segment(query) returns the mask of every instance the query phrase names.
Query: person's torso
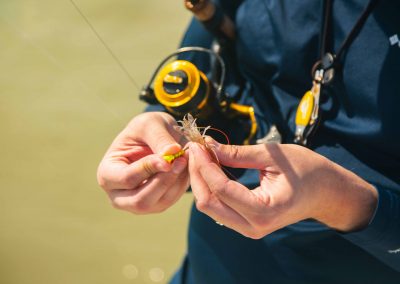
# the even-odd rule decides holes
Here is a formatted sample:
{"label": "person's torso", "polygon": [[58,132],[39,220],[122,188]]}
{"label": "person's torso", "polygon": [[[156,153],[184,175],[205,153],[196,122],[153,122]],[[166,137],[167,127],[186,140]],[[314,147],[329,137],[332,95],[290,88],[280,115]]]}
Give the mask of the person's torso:
{"label": "person's torso", "polygon": [[[341,69],[336,72],[335,80],[321,99],[321,112],[322,122],[311,142],[313,149],[354,172],[373,184],[399,189],[400,147],[400,118],[397,114],[400,103],[400,43],[393,44],[394,35],[400,36],[400,1],[381,1],[365,23],[362,29],[346,51]],[[339,234],[315,222],[305,221],[286,227],[259,240],[251,240],[217,224],[211,219],[193,207],[190,225],[188,258],[190,271],[186,276],[198,283],[380,283],[398,283],[400,274],[384,265],[361,249],[342,238]],[[297,106],[303,94],[312,84],[311,67],[319,58],[319,38],[322,22],[322,1],[308,0],[249,0],[243,2],[237,12],[236,21],[238,37],[236,44],[239,66],[249,85],[248,92],[253,96],[249,100],[254,104],[260,126],[259,139],[265,135],[272,124],[276,124],[282,133],[287,144],[292,142],[295,125],[294,119]],[[369,1],[363,0],[333,1],[329,51],[336,52]],[[257,185],[258,173],[249,171],[239,180],[251,188]]]}

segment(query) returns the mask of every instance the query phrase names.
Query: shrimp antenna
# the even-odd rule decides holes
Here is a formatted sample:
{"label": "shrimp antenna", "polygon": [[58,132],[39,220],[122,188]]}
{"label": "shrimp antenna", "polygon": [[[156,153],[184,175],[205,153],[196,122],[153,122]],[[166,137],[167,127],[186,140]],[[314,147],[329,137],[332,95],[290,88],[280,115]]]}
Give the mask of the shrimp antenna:
{"label": "shrimp antenna", "polygon": [[226,140],[226,142],[229,146],[230,145],[230,141],[228,135],[223,131],[219,129],[210,127],[209,130],[212,130],[217,132],[223,135]]}

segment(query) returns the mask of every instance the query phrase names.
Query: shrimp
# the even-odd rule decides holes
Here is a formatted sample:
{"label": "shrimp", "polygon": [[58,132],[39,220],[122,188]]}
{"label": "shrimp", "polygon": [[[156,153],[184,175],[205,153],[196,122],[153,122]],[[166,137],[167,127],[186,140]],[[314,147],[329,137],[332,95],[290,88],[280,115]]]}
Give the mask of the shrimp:
{"label": "shrimp", "polygon": [[196,119],[189,113],[184,116],[183,120],[177,121],[182,125],[180,126],[176,126],[176,129],[181,132],[188,141],[195,142],[205,146],[207,145],[204,139],[206,131],[212,126],[208,126],[204,128],[203,133],[199,132],[199,127],[197,127],[196,120]]}
{"label": "shrimp", "polygon": [[[177,121],[180,125],[175,127],[175,129],[182,133],[185,138],[189,141],[198,143],[204,146],[210,154],[214,162],[219,163],[217,156],[211,146],[206,143],[205,138],[206,131],[212,127],[210,126],[205,127],[202,133],[200,132],[199,128],[196,123],[196,119],[189,113],[182,118],[184,119]],[[180,151],[174,154],[168,155],[164,155],[163,157],[167,162],[171,163],[177,158],[183,155],[187,148],[185,148]]]}

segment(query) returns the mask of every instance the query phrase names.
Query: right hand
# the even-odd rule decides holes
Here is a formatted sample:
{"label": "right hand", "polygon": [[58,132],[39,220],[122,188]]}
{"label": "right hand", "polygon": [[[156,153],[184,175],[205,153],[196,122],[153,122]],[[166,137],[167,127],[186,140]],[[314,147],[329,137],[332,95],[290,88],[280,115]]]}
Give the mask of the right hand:
{"label": "right hand", "polygon": [[180,133],[174,129],[175,121],[173,117],[166,113],[158,112],[147,112],[134,117],[127,126],[115,139],[103,158],[98,168],[97,179],[99,184],[107,193],[114,207],[138,214],[156,213],[164,211],[177,201],[185,192],[189,186],[189,179],[187,169],[187,157],[179,157],[171,165],[163,159],[163,155],[176,153],[183,148],[178,142],[181,138]]}

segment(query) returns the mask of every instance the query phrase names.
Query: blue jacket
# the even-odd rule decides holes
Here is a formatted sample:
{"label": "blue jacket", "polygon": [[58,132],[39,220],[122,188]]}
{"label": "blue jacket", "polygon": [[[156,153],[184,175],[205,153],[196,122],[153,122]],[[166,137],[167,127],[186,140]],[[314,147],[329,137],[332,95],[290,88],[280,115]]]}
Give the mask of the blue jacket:
{"label": "blue jacket", "polygon": [[[400,46],[395,37],[400,38],[400,2],[382,0],[374,10],[357,36],[346,51],[340,70],[322,98],[321,107],[323,120],[309,147],[355,173],[375,186],[379,192],[379,204],[373,219],[366,229],[352,233],[342,234],[312,220],[306,220],[279,230],[259,240],[252,240],[219,225],[193,207],[189,226],[188,252],[181,268],[175,276],[171,283],[198,283],[202,284],[225,283],[400,283]],[[304,92],[311,87],[311,67],[319,57],[319,38],[322,22],[322,1],[310,0],[247,0],[242,1],[224,0],[219,3],[236,23],[235,58],[228,58],[230,75],[239,71],[246,83],[243,101],[255,107],[259,128],[258,137],[264,137],[272,123],[276,124],[283,134],[285,143],[291,143],[294,133],[294,118],[297,106]],[[329,36],[329,49],[335,53],[367,4],[367,0],[338,0],[333,2],[331,29]],[[183,40],[182,46],[210,46],[213,37],[195,19],[191,24]],[[251,188],[258,184],[258,172],[246,171],[239,180]],[[190,59],[200,66],[207,67],[204,60],[197,55]],[[225,89],[235,89],[235,76],[230,76]]]}

